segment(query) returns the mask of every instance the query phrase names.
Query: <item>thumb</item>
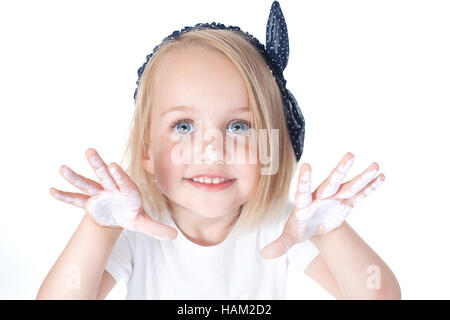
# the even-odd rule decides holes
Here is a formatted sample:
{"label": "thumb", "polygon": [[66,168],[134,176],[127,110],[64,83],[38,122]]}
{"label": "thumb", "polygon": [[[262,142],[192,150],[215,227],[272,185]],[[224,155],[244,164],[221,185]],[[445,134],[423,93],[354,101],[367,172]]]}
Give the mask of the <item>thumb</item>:
{"label": "thumb", "polygon": [[138,215],[136,223],[137,231],[144,233],[149,236],[160,240],[165,239],[169,239],[174,240],[177,236],[177,230],[174,228],[167,225],[161,223],[152,219],[146,215]]}
{"label": "thumb", "polygon": [[296,242],[292,237],[284,233],[274,241],[264,247],[260,252],[263,257],[267,259],[271,259],[280,257],[288,251],[290,247],[292,247]]}

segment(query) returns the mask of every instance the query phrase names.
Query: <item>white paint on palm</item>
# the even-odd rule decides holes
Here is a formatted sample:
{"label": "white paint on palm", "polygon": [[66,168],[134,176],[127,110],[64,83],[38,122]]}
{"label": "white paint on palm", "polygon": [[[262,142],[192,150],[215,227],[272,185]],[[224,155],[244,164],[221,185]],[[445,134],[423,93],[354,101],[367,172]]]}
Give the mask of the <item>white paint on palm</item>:
{"label": "white paint on palm", "polygon": [[299,230],[302,237],[300,241],[305,241],[317,234],[322,234],[327,233],[335,229],[341,225],[350,213],[352,206],[340,202],[342,201],[331,199],[323,200],[317,199],[305,208],[299,208],[295,207],[295,216],[297,217],[299,225]]}
{"label": "white paint on palm", "polygon": [[[299,226],[299,233],[301,236],[300,242],[308,239],[315,235],[327,233],[341,226],[351,211],[354,205],[380,186],[382,181],[380,176],[368,187],[362,193],[355,201],[353,205],[344,203],[342,200],[351,198],[367,186],[368,183],[378,175],[378,170],[374,169],[366,172],[358,179],[346,190],[337,196],[337,199],[317,199],[312,202],[311,185],[311,171],[304,172],[301,178],[295,198],[294,207],[294,213],[297,219]],[[330,182],[321,197],[333,196],[340,187],[345,176],[352,166],[354,158],[350,158],[344,166],[340,165],[330,178]]]}
{"label": "white paint on palm", "polygon": [[106,226],[120,226],[131,231],[139,231],[135,221],[138,211],[142,203],[138,191],[134,190],[126,195],[117,190],[104,190],[87,200],[86,209],[91,216],[100,224]]}

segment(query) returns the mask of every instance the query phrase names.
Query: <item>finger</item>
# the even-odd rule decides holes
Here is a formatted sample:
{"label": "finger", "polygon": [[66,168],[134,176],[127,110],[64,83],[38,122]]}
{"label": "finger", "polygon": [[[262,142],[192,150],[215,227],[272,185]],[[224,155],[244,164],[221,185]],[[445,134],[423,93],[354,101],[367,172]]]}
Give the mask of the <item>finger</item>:
{"label": "finger", "polygon": [[94,169],[95,173],[104,189],[113,191],[114,190],[118,190],[117,186],[114,181],[106,167],[104,162],[96,150],[92,148],[88,148],[85,153],[86,156],[92,168]]}
{"label": "finger", "polygon": [[294,239],[288,235],[284,233],[281,236],[271,243],[265,246],[260,252],[263,257],[267,259],[271,259],[279,257],[286,253],[289,249],[291,247],[296,243]]}
{"label": "finger", "polygon": [[137,186],[135,184],[128,175],[119,165],[115,163],[111,163],[108,167],[108,169],[115,182],[119,188],[122,193],[128,194],[135,190],[137,190]]}
{"label": "finger", "polygon": [[156,238],[161,240],[168,239],[174,240],[177,236],[177,230],[174,228],[161,223],[152,219],[145,214],[136,216],[136,225],[137,231],[147,234],[148,236]]}
{"label": "finger", "polygon": [[319,187],[320,193],[319,199],[327,198],[333,196],[339,188],[352,166],[354,161],[354,157],[352,153],[347,152],[342,159],[339,164],[332,172],[329,176],[324,182],[324,185]]}
{"label": "finger", "polygon": [[305,208],[312,203],[311,186],[311,174],[312,170],[310,164],[304,163],[300,170],[298,182],[298,186],[297,191],[295,197],[295,206],[298,208]]}
{"label": "finger", "polygon": [[350,181],[341,186],[342,188],[338,195],[337,199],[347,199],[351,198],[356,194],[361,191],[364,187],[378,175],[379,166],[375,161],[361,174],[357,176]]}
{"label": "finger", "polygon": [[60,172],[66,180],[76,187],[90,195],[94,195],[103,189],[101,185],[95,181],[84,177],[76,173],[66,165],[62,165],[60,168]]}
{"label": "finger", "polygon": [[385,178],[384,174],[380,174],[377,178],[372,181],[366,188],[355,195],[353,201],[350,202],[354,205],[360,202],[361,201],[371,193],[379,188],[383,182],[384,182]]}
{"label": "finger", "polygon": [[89,196],[82,194],[62,191],[54,188],[50,188],[49,191],[50,194],[57,199],[62,201],[68,203],[72,204],[77,207],[84,208],[86,203],[89,198]]}

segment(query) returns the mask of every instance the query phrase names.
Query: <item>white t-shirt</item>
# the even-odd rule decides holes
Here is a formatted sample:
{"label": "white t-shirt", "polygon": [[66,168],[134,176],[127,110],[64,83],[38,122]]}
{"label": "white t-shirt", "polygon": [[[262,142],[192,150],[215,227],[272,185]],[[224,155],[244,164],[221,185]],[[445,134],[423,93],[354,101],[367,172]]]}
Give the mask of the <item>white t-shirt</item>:
{"label": "white t-shirt", "polygon": [[303,272],[310,263],[320,253],[310,240],[292,246],[286,254],[274,259],[265,259],[260,254],[261,249],[279,237],[293,207],[293,203],[290,199],[286,211],[279,222],[271,224],[267,223],[250,234],[239,237],[228,237],[218,245],[210,246],[202,246],[194,243],[184,236],[170,216],[168,224],[178,230],[177,238],[173,240],[158,240],[142,233],[123,230],[116,242],[105,268],[117,282],[123,279],[127,286],[127,299],[272,299],[286,299],[286,281],[289,264]]}

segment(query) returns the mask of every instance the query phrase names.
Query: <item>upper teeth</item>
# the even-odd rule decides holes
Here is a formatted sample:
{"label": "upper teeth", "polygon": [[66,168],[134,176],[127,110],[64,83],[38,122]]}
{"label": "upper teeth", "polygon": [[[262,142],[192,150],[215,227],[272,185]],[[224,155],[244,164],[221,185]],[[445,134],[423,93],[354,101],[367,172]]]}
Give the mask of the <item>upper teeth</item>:
{"label": "upper teeth", "polygon": [[196,182],[212,184],[216,184],[221,183],[228,180],[224,178],[218,178],[216,177],[212,179],[208,177],[195,177],[197,178],[191,178]]}

